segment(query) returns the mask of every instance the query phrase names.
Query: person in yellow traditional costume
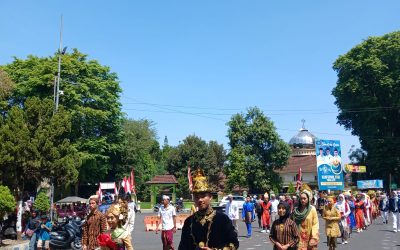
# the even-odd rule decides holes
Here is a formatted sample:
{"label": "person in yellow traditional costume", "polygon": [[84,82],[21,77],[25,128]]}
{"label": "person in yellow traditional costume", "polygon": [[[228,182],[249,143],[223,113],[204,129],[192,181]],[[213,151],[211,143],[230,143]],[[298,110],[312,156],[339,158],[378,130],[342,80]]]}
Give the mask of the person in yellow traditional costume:
{"label": "person in yellow traditional costume", "polygon": [[317,212],[314,206],[311,205],[312,190],[307,184],[303,184],[300,190],[300,199],[298,207],[295,208],[293,212],[292,217],[298,227],[300,235],[300,240],[298,244],[298,250],[316,250],[319,242],[319,224]]}
{"label": "person in yellow traditional costume", "polygon": [[339,211],[334,205],[334,201],[333,197],[328,197],[327,202],[328,202],[324,209],[323,214],[323,219],[326,221],[325,226],[326,233],[328,240],[328,244],[329,250],[333,250],[337,248],[336,242],[336,238],[341,236],[341,234],[339,226],[339,221],[341,220],[341,216]]}
{"label": "person in yellow traditional costume", "polygon": [[376,196],[376,192],[372,190],[369,190],[368,193],[369,198],[370,196],[370,201],[371,205],[370,210],[371,222],[372,222],[378,217],[379,213],[379,201]]}
{"label": "person in yellow traditional costume", "polygon": [[194,172],[193,181],[193,195],[194,201],[199,210],[186,219],[182,231],[181,239],[178,250],[195,250],[199,249],[206,250],[214,249],[233,250],[238,249],[239,245],[238,237],[232,222],[226,214],[213,210],[210,204],[212,197],[210,189],[203,171],[199,169]]}

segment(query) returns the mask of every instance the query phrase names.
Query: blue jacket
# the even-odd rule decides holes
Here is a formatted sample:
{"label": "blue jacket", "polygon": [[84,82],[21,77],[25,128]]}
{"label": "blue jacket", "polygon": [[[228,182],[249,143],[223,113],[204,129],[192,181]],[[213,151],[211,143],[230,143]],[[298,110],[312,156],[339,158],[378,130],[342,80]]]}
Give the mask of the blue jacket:
{"label": "blue jacket", "polygon": [[384,207],[383,202],[383,200],[380,200],[379,205],[379,210],[385,212],[389,210],[389,202],[387,201]]}
{"label": "blue jacket", "polygon": [[[389,200],[389,211],[392,212],[398,212],[398,208],[400,207],[400,199],[392,197],[390,197]],[[395,204],[397,201],[397,208],[396,210]]]}
{"label": "blue jacket", "polygon": [[243,204],[242,217],[244,220],[245,218],[245,216],[247,212],[251,212],[252,216],[252,220],[256,219],[255,218],[254,208],[255,208],[253,203],[251,202],[246,202]]}

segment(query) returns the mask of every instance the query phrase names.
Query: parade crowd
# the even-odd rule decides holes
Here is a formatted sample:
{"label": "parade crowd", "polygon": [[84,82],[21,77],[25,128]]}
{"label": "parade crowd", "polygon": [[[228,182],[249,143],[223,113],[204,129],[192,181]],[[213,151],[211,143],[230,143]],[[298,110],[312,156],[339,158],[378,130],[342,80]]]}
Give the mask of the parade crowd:
{"label": "parade crowd", "polygon": [[[241,218],[246,223],[247,231],[247,237],[252,237],[252,230],[251,223],[257,219],[259,229],[261,233],[269,233],[269,239],[274,245],[274,249],[317,249],[318,244],[320,243],[318,213],[325,222],[325,232],[327,236],[327,244],[330,249],[336,249],[338,238],[341,239],[341,244],[349,244],[349,239],[353,232],[361,233],[374,223],[377,218],[381,217],[383,223],[388,225],[388,215],[390,212],[392,219],[392,226],[395,233],[400,231],[400,222],[399,218],[400,206],[400,193],[393,191],[388,199],[385,193],[380,191],[376,192],[371,190],[367,192],[354,192],[348,191],[337,194],[328,194],[324,192],[313,192],[307,185],[303,185],[298,196],[282,195],[277,198],[274,194],[269,195],[268,193],[258,196],[248,196],[242,210]],[[231,219],[236,231],[237,220],[239,220],[239,209],[230,199],[225,208],[227,216]]]}
{"label": "parade crowd", "polygon": [[[304,183],[294,197],[289,194],[278,196],[272,193],[255,196],[247,196],[242,208],[238,206],[229,194],[224,213],[213,209],[211,205],[212,195],[203,172],[200,170],[195,172],[193,179],[194,185],[192,192],[194,203],[191,214],[184,222],[178,250],[197,249],[239,249],[238,235],[239,231],[238,223],[245,222],[247,230],[246,234],[249,239],[253,234],[252,223],[257,221],[260,233],[264,233],[277,250],[297,249],[302,250],[316,249],[321,242],[320,235],[320,230],[325,230],[329,249],[336,249],[338,240],[342,244],[351,244],[350,238],[353,233],[361,233],[374,223],[375,219],[381,218],[384,224],[388,224],[390,213],[394,232],[400,231],[400,193],[393,191],[389,197],[383,192],[378,191],[329,193],[313,191]],[[121,195],[102,213],[99,208],[99,198],[96,194],[89,198],[88,211],[82,229],[82,237],[81,241],[83,250],[104,249],[132,250],[134,245],[133,235],[135,216],[134,204],[130,201],[130,195]],[[52,224],[46,215],[39,215],[34,209],[24,229],[24,236],[30,238],[30,249],[49,249],[50,232],[52,228]],[[176,211],[174,206],[170,204],[170,198],[164,195],[162,204],[158,213],[161,223],[161,242],[163,250],[174,249],[174,234],[176,230]],[[325,222],[325,229],[320,228],[319,221],[319,215]]]}

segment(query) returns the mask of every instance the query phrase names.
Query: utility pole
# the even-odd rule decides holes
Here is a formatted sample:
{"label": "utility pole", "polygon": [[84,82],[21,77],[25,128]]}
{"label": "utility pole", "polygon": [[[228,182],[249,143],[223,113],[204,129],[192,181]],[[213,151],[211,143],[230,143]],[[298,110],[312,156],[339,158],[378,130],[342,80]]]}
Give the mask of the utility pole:
{"label": "utility pole", "polygon": [[[54,95],[55,93],[54,99],[55,105],[54,114],[57,113],[59,104],[60,88],[60,84],[61,64],[61,56],[65,54],[67,47],[65,47],[62,51],[62,42],[63,22],[63,17],[61,14],[60,27],[60,38],[58,54],[58,68],[57,75],[55,78]],[[50,202],[51,205],[50,210],[50,220],[53,221],[54,207],[53,209],[54,197],[54,178],[53,175],[51,179]]]}
{"label": "utility pole", "polygon": [[57,80],[56,85],[55,108],[55,112],[57,112],[58,111],[59,101],[60,81],[61,67],[61,57],[64,51],[65,54],[65,49],[62,53],[62,40],[63,22],[63,17],[61,14],[60,36],[59,48],[58,53],[58,65]]}

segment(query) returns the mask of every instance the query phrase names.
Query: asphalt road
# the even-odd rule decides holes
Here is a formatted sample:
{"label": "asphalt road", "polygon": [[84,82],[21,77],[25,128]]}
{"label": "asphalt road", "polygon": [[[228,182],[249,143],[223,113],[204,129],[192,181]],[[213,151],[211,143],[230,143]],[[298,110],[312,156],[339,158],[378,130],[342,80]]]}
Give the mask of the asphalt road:
{"label": "asphalt road", "polygon": [[[388,224],[383,224],[379,217],[367,230],[360,233],[353,233],[349,240],[349,244],[343,245],[339,244],[337,249],[368,250],[389,249],[391,250],[400,249],[400,232],[393,233],[390,219]],[[152,215],[150,214],[140,214],[136,214],[135,227],[133,236],[134,248],[136,250],[157,250],[162,249],[160,234],[156,234],[152,231],[145,233],[143,220],[145,215]],[[244,237],[247,233],[244,223],[240,221],[239,226],[239,237],[240,245],[239,249],[255,250],[260,249],[266,250],[273,249],[268,237],[268,234],[259,232],[257,221],[253,223],[253,236],[249,238]],[[317,248],[321,250],[328,249],[326,245],[326,238],[324,226],[324,221],[320,218],[320,227],[321,241]],[[174,236],[174,243],[176,250],[179,244],[181,236],[181,231],[179,230]]]}

